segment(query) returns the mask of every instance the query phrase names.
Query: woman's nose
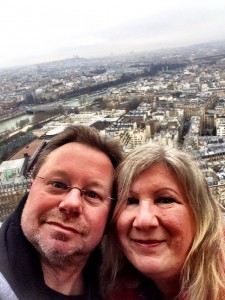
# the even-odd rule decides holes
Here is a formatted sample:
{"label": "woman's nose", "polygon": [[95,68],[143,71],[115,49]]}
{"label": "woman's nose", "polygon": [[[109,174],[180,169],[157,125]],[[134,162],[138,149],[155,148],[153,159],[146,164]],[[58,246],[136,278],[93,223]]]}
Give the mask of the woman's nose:
{"label": "woman's nose", "polygon": [[142,201],[144,202],[140,202],[138,209],[136,211],[135,218],[133,224],[133,226],[139,229],[143,229],[147,228],[156,227],[159,225],[158,218],[158,212],[157,207],[153,204],[152,204],[147,201]]}

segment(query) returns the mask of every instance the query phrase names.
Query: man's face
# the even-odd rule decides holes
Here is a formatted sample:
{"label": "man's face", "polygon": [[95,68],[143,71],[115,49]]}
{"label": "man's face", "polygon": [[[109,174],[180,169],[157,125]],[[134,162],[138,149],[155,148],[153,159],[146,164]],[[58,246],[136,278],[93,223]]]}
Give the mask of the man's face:
{"label": "man's face", "polygon": [[[64,145],[58,148],[49,154],[46,161],[40,169],[35,179],[32,184],[30,192],[22,214],[21,226],[26,237],[31,242],[41,255],[41,257],[56,265],[62,265],[66,263],[76,262],[78,257],[86,260],[93,250],[101,240],[104,231],[111,205],[111,200],[107,198],[112,195],[112,185],[114,173],[114,169],[110,160],[105,154],[99,151],[82,144],[73,142]],[[76,187],[67,190],[65,186]],[[79,190],[87,191],[85,194]]]}

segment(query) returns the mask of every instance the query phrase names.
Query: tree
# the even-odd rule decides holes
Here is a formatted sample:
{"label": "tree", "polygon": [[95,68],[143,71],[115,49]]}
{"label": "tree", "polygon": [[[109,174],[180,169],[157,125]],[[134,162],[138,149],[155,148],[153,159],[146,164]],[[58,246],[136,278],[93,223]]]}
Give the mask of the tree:
{"label": "tree", "polygon": [[29,104],[33,104],[34,102],[34,98],[31,92],[28,92],[25,96],[25,103]]}
{"label": "tree", "polygon": [[140,101],[136,98],[134,99],[133,99],[130,101],[128,101],[126,108],[127,111],[133,110],[137,108],[140,103]]}

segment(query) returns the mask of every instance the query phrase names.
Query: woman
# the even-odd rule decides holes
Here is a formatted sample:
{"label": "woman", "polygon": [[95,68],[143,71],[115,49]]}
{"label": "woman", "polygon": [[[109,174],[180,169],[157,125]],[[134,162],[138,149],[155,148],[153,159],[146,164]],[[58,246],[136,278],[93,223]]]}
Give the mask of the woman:
{"label": "woman", "polygon": [[211,300],[225,299],[225,250],[223,234],[223,218],[219,205],[212,195],[201,171],[189,155],[179,150],[153,143],[137,148],[127,156],[118,169],[117,177],[118,187],[118,202],[115,209],[108,234],[104,245],[105,259],[102,269],[102,283],[104,296],[108,299],[141,299],[160,299]]}

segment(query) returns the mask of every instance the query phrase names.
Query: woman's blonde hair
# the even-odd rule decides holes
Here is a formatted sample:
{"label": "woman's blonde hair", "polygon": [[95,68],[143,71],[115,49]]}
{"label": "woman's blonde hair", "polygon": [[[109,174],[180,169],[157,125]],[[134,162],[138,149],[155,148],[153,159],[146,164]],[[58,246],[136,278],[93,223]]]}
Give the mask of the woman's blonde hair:
{"label": "woman's blonde hair", "polygon": [[196,226],[196,234],[192,246],[184,264],[180,277],[180,295],[183,299],[194,300],[192,299],[211,300],[225,299],[225,252],[223,226],[223,215],[219,204],[213,196],[210,190],[203,174],[196,161],[188,154],[180,150],[154,143],[150,143],[137,148],[127,155],[125,159],[119,166],[117,170],[117,181],[118,201],[114,211],[107,237],[103,244],[104,260],[102,268],[102,288],[104,296],[114,288],[118,282],[122,282],[132,285],[132,283],[138,285],[141,279],[141,275],[127,260],[123,254],[119,246],[116,231],[116,223],[117,219],[125,205],[129,190],[138,175],[151,166],[160,163],[165,163],[177,176],[186,193],[187,199],[194,215]]}

